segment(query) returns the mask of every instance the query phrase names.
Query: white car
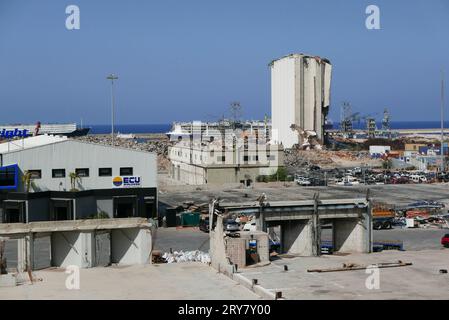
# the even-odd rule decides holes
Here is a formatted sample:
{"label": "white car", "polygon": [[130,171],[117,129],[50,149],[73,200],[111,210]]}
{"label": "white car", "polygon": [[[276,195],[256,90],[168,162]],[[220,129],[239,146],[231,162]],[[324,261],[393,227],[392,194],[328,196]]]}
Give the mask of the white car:
{"label": "white car", "polygon": [[299,185],[304,186],[310,185],[311,183],[311,181],[307,178],[299,176],[295,178],[295,182]]}
{"label": "white car", "polygon": [[360,184],[360,181],[358,179],[351,176],[346,176],[335,184],[339,185],[343,185],[348,186],[356,185]]}
{"label": "white car", "polygon": [[256,231],[256,222],[249,222],[245,224],[243,228],[243,231]]}

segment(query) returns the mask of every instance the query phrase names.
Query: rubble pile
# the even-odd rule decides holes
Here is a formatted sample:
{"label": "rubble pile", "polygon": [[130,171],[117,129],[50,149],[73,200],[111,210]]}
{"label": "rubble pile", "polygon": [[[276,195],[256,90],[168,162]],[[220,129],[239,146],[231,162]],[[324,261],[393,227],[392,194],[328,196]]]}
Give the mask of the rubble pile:
{"label": "rubble pile", "polygon": [[[158,156],[161,155],[166,157],[168,153],[168,147],[170,146],[170,142],[166,139],[151,140],[149,139],[126,139],[116,138],[115,141],[116,146],[126,148],[151,152],[155,152]],[[107,145],[111,145],[111,137],[104,135],[86,135],[88,136],[77,137],[77,139],[88,142],[93,143]]]}
{"label": "rubble pile", "polygon": [[334,164],[334,161],[327,155],[330,151],[319,150],[307,151],[291,149],[287,149],[284,151],[285,155],[285,166],[290,167],[303,167],[307,166],[311,164],[323,166],[327,165],[330,166]]}
{"label": "rubble pile", "polygon": [[164,253],[162,256],[166,263],[171,263],[194,262],[199,262],[207,264],[211,263],[211,259],[209,254],[198,250],[193,250],[195,251],[184,251],[186,252],[180,251],[175,251],[172,253]]}
{"label": "rubble pile", "polygon": [[285,165],[292,167],[298,167],[310,165],[317,165],[321,167],[328,167],[338,165],[338,163],[343,161],[350,162],[356,162],[369,161],[370,159],[368,152],[362,151],[353,152],[349,151],[340,151],[318,150],[306,150],[287,149],[285,152]]}

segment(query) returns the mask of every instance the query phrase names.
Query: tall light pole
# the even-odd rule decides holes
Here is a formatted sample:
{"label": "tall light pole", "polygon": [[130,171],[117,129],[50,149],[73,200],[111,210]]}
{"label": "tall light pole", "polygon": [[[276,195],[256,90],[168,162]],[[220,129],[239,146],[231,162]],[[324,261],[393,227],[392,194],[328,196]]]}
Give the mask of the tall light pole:
{"label": "tall light pole", "polygon": [[444,137],[444,72],[442,69],[441,74],[441,151],[440,149],[441,157],[441,171],[443,172],[445,168],[444,159],[444,149],[443,145]]}
{"label": "tall light pole", "polygon": [[115,145],[114,140],[114,80],[117,80],[118,78],[116,75],[112,74],[111,74],[106,78],[109,80],[111,80],[111,132],[112,146],[114,146]]}

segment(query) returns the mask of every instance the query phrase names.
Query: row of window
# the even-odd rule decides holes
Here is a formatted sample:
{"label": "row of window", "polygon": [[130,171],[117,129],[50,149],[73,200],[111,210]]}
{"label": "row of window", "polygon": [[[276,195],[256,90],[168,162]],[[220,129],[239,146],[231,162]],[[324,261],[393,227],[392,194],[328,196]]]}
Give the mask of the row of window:
{"label": "row of window", "polygon": [[[66,169],[52,169],[52,178],[66,178]],[[75,174],[80,177],[89,177],[90,175],[89,168],[75,168]],[[112,168],[98,168],[98,176],[103,177],[108,177],[112,176]],[[133,176],[133,167],[120,167],[120,176]],[[41,179],[42,175],[42,170],[28,170],[32,179]]]}

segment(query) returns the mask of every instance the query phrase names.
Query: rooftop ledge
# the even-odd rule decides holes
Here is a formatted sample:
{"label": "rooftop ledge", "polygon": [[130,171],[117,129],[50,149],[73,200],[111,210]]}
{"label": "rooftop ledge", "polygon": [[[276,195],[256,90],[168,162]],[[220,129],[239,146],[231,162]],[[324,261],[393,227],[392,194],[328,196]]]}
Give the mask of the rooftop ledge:
{"label": "rooftop ledge", "polygon": [[19,234],[25,233],[48,232],[75,231],[86,231],[103,230],[129,228],[150,228],[153,226],[144,218],[112,218],[108,219],[92,219],[78,220],[56,221],[49,221],[22,223],[0,224],[0,235]]}

